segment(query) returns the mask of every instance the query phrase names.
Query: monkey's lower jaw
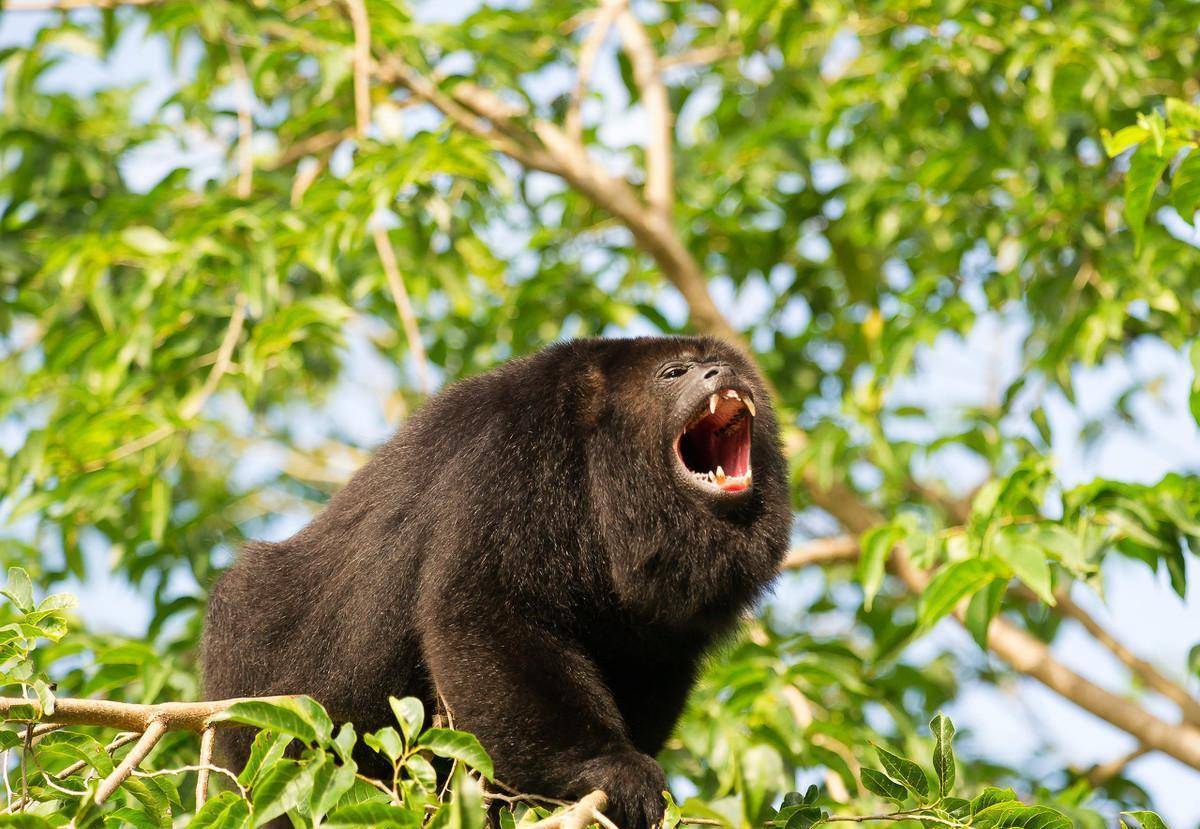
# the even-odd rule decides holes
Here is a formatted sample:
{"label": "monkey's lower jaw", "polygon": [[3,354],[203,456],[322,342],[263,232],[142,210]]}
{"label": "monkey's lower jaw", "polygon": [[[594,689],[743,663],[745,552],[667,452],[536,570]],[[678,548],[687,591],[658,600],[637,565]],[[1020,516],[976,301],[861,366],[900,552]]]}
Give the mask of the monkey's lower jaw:
{"label": "monkey's lower jaw", "polygon": [[751,430],[755,413],[753,401],[749,395],[733,389],[725,389],[713,393],[705,400],[703,409],[681,433],[676,442],[676,453],[683,470],[683,478],[700,489],[715,494],[736,494],[748,491],[752,483],[751,455]]}

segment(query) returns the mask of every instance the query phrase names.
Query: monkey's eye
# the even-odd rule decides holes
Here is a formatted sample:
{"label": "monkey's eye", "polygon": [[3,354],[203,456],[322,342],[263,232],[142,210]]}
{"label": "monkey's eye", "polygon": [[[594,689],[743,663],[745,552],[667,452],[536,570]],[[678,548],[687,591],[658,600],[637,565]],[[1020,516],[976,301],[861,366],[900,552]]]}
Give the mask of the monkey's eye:
{"label": "monkey's eye", "polygon": [[687,373],[688,367],[684,365],[680,365],[676,365],[668,366],[660,372],[660,377],[667,379],[674,379],[682,376]]}

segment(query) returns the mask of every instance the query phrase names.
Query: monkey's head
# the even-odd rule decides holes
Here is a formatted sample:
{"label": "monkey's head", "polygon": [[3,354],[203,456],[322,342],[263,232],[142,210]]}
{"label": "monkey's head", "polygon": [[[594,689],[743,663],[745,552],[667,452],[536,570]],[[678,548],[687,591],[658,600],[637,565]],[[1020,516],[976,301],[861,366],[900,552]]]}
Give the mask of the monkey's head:
{"label": "monkey's head", "polygon": [[589,488],[614,565],[618,586],[632,596],[664,578],[679,581],[675,607],[697,611],[713,601],[737,597],[731,604],[742,602],[768,582],[786,547],[791,518],[785,463],[779,447],[776,423],[767,388],[751,360],[736,347],[706,336],[597,341],[591,372],[595,419],[588,448]]}

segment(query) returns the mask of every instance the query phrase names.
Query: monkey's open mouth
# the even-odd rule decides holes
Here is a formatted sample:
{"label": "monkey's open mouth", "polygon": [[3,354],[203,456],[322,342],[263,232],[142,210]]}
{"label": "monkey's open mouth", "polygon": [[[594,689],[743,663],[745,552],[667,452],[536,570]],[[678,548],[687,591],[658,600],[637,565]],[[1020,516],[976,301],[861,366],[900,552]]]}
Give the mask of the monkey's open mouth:
{"label": "monkey's open mouth", "polygon": [[702,488],[713,492],[736,493],[748,490],[752,481],[750,456],[751,448],[751,428],[756,409],[751,397],[732,389],[725,389],[710,395],[704,408],[679,436],[676,446],[678,456],[690,480]]}

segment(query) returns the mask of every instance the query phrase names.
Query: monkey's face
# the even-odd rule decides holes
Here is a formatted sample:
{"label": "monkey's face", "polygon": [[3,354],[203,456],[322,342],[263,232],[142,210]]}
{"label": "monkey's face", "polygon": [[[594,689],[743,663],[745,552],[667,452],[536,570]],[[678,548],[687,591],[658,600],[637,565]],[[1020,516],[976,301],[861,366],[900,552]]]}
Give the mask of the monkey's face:
{"label": "monkey's face", "polygon": [[750,379],[732,363],[722,358],[707,356],[703,358],[665,360],[657,369],[656,380],[661,395],[671,402],[667,423],[667,436],[671,449],[673,472],[679,484],[714,498],[733,499],[745,496],[753,486],[752,443],[757,409]]}

